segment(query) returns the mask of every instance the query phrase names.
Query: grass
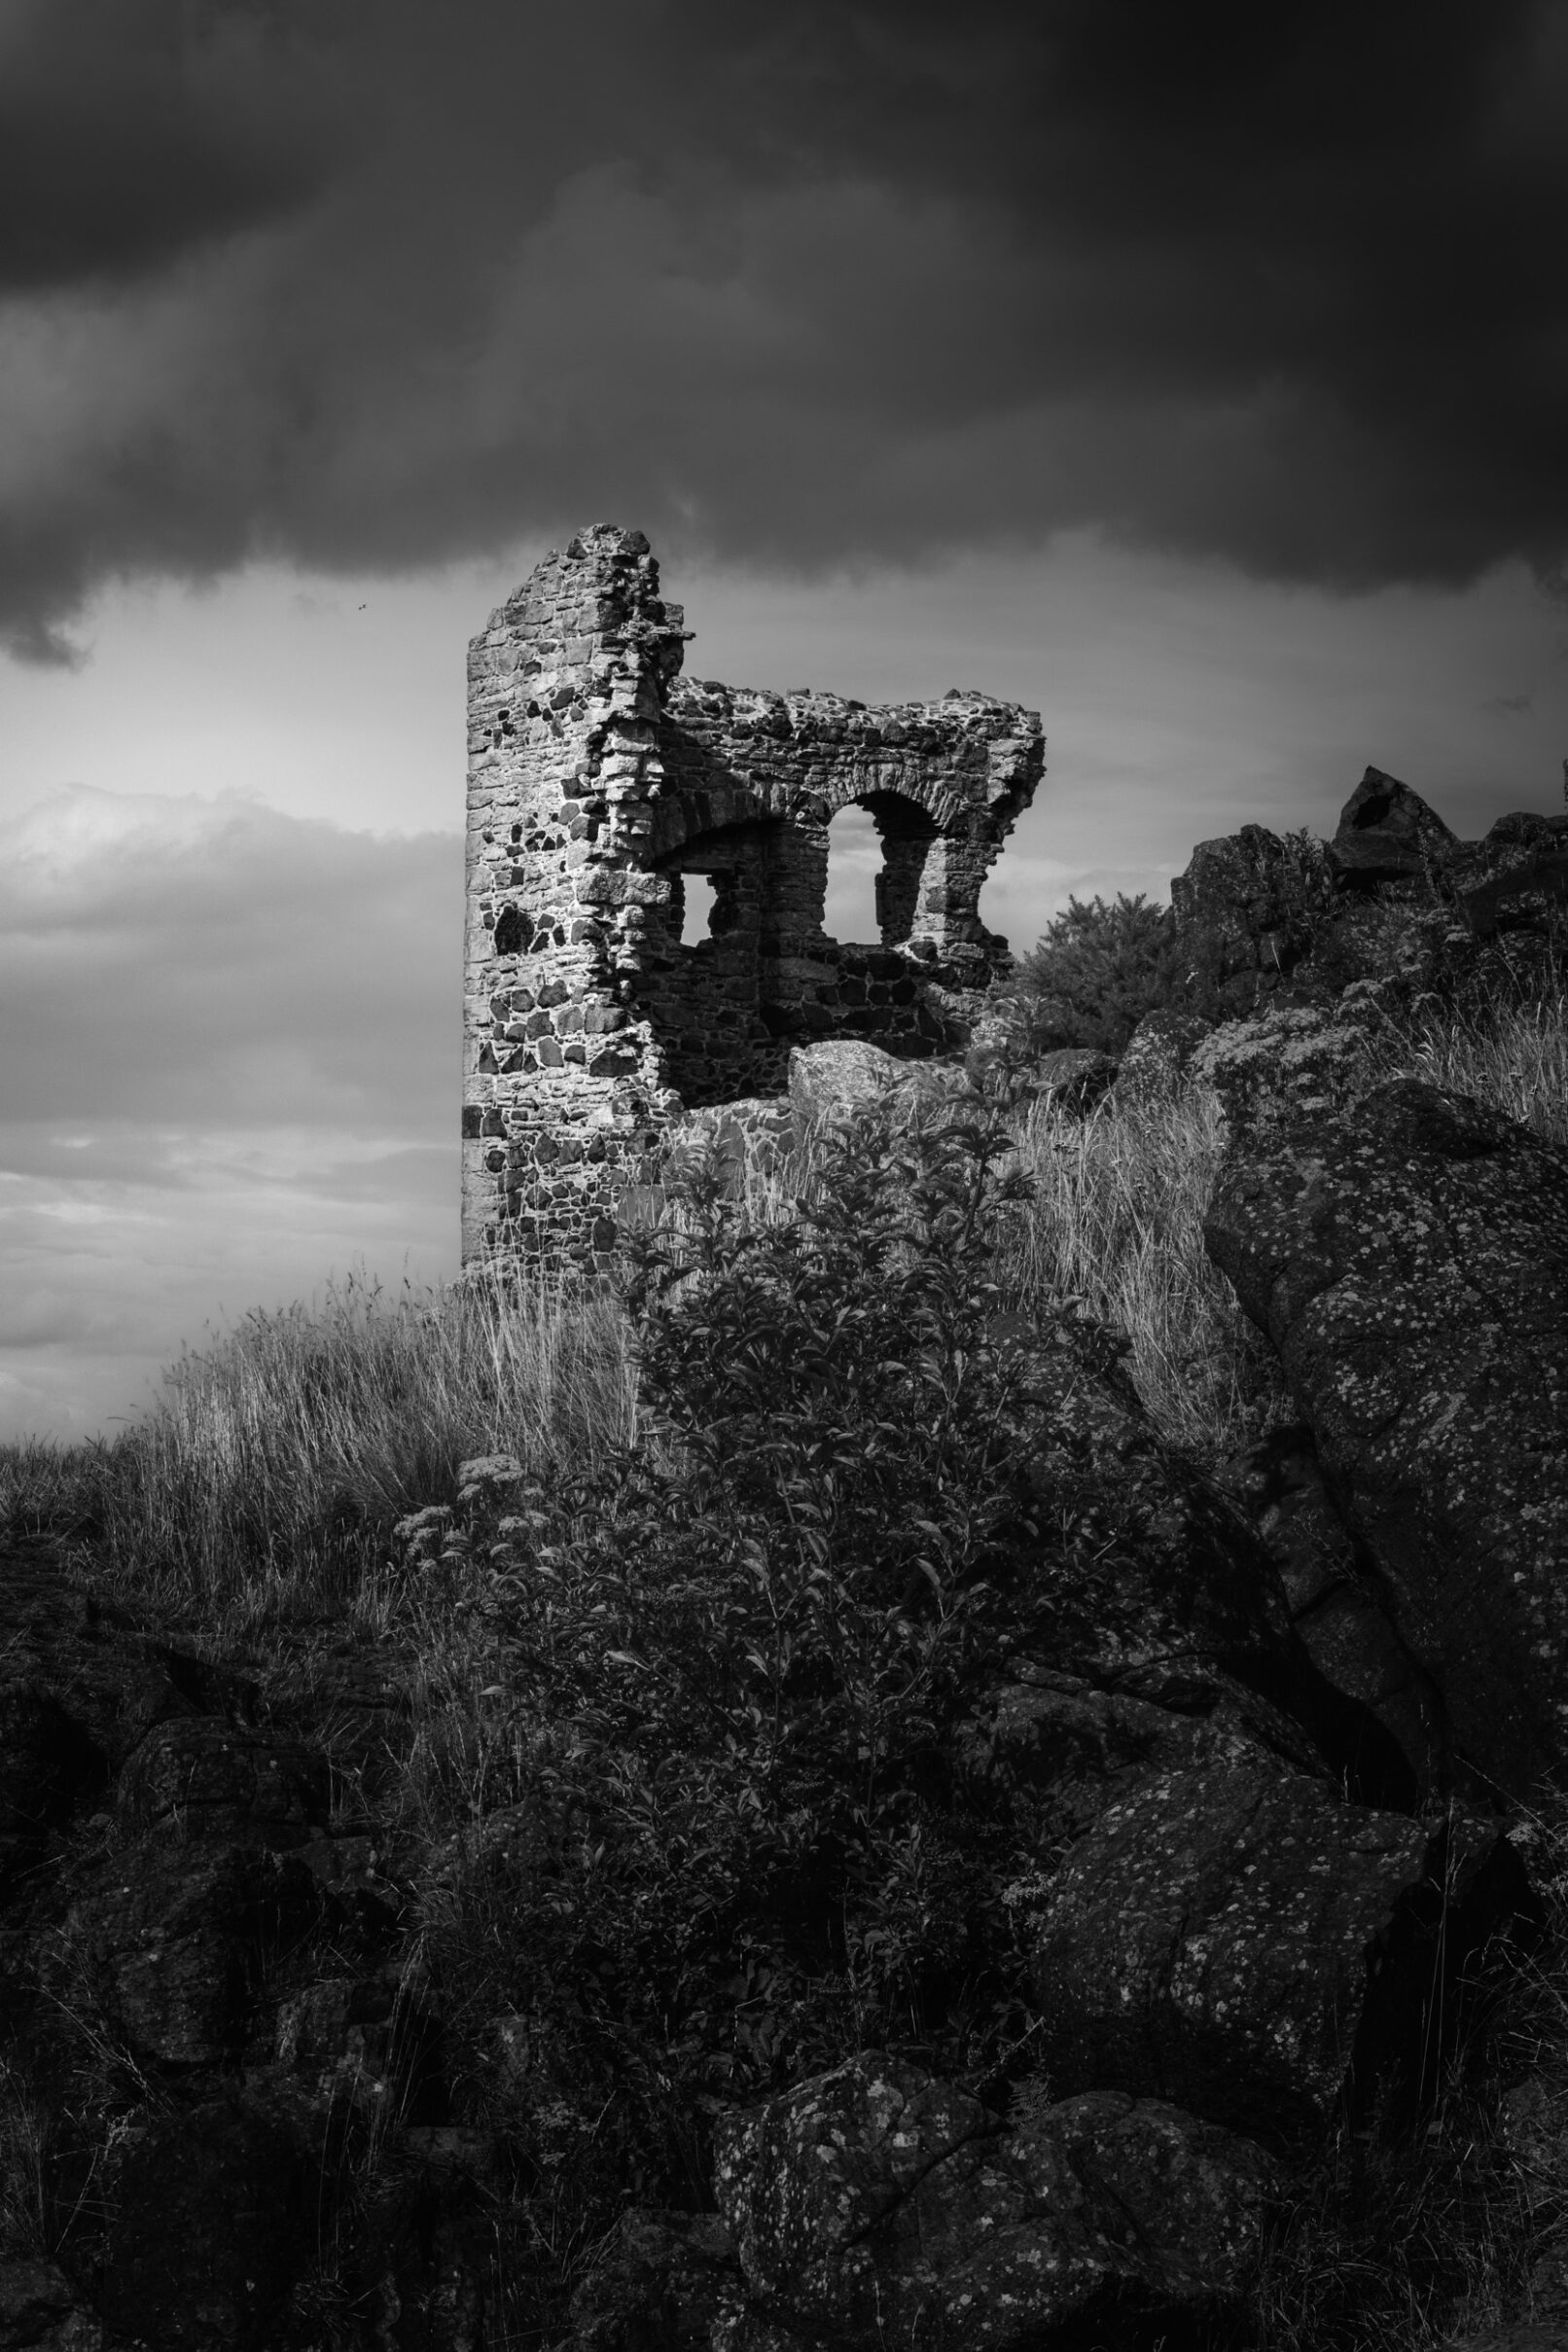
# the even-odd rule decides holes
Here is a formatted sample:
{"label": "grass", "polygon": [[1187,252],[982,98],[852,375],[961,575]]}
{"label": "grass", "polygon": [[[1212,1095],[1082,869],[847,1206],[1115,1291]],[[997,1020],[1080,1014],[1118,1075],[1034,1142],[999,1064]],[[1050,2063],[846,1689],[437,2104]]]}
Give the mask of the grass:
{"label": "grass", "polygon": [[482,1280],[394,1294],[352,1278],[310,1304],[250,1315],[206,1350],[188,1354],[166,1373],[163,1398],[111,1443],[61,1450],[34,1441],[0,1450],[0,1521],[15,1534],[57,1530],[104,1582],[172,1621],[234,1639],[281,1621],[351,1612],[368,1577],[374,1585],[398,1519],[450,1499],[461,1460],[507,1449],[532,1468],[591,1457],[629,1433],[635,1394],[621,1314],[609,1297],[563,1297],[541,1288],[509,1295]]}
{"label": "grass", "polygon": [[1559,977],[1554,985],[1532,1001],[1497,1004],[1485,1011],[1455,1014],[1438,1006],[1418,1007],[1408,1034],[1406,1060],[1412,1073],[1486,1103],[1553,1141],[1568,1145],[1568,984]]}

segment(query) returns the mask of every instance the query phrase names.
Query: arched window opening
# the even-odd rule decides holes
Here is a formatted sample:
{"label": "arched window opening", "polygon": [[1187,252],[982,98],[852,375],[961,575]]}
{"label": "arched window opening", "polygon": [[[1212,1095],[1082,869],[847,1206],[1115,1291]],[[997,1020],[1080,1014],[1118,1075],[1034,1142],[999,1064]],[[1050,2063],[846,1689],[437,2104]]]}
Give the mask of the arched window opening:
{"label": "arched window opening", "polygon": [[683,947],[695,946],[710,936],[711,917],[717,898],[716,886],[708,875],[690,872],[683,876],[683,902],[680,943]]}
{"label": "arched window opening", "polygon": [[876,879],[883,863],[882,843],[875,820],[868,809],[851,803],[835,814],[828,829],[828,877],[823,923],[827,936],[842,944],[875,944],[881,934],[876,902]]}

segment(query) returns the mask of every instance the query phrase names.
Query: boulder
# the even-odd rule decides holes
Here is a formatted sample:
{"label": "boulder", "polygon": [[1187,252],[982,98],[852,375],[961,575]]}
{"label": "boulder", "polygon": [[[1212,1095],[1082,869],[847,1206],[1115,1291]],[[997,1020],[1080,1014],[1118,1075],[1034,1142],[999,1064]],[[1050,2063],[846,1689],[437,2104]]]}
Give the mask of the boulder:
{"label": "boulder", "polygon": [[1273,1771],[1283,1763],[1309,1773],[1322,1772],[1322,1758],[1299,1723],[1257,1694],[1214,1671],[1198,1703],[1182,1711],[1114,1691],[1098,1690],[1085,1680],[1034,1663],[988,1691],[952,1733],[951,1746],[962,1785],[984,1810],[1023,1795],[1041,1855],[1053,1855],[1085,1833],[1112,1803],[1155,1772],[1253,1761]]}
{"label": "boulder", "polygon": [[1323,1782],[1244,1764],[1158,1774],[1108,1808],[1056,1872],[1040,1918],[1033,1967],[1041,2062],[1059,2091],[1109,2087],[1163,2099],[1279,2146],[1329,2127],[1348,2091],[1360,2108],[1388,2081],[1408,2092],[1419,2075],[1449,1978],[1524,1900],[1522,1870],[1495,1825],[1459,1818],[1449,1834],[1403,1815],[1350,1804]]}
{"label": "boulder", "polygon": [[804,1124],[842,1118],[881,1098],[909,1075],[909,1064],[865,1040],[844,1038],[792,1049],[789,1067],[789,1099],[798,1120]]}
{"label": "boulder", "polygon": [[1231,1127],[1274,1121],[1293,1114],[1318,1115],[1347,1104],[1372,1074],[1372,1038],[1353,1006],[1347,1017],[1319,1008],[1275,1006],[1252,1019],[1229,1021],[1211,1030],[1192,1051],[1187,1067],[1190,1081],[1214,1088]]}
{"label": "boulder", "polygon": [[1275,1344],[1300,1413],[1311,1430],[1333,1501],[1383,1585],[1403,1642],[1442,1692],[1459,1755],[1501,1790],[1522,1795],[1568,1760],[1568,1151],[1454,1093],[1408,1078],[1380,1085],[1345,1114],[1306,1116],[1236,1137],[1209,1208],[1205,1243],[1252,1317]]}
{"label": "boulder", "polygon": [[1460,845],[1448,827],[1412,789],[1371,765],[1343,808],[1327,855],[1336,882],[1341,888],[1368,889],[1390,883],[1417,882],[1445,865]]}
{"label": "boulder", "polygon": [[1194,1051],[1209,1034],[1213,1024],[1202,1017],[1158,1009],[1142,1016],[1124,1050],[1115,1079],[1114,1095],[1117,1108],[1149,1108],[1173,1099],[1179,1091]]}
{"label": "boulder", "polygon": [[[1011,1574],[999,1564],[993,1579],[994,1612],[1005,1632],[1012,1682],[1038,1680],[1040,1672],[1076,1678],[1093,1692],[1150,1703],[1184,1718],[1224,1717],[1240,1693],[1246,1695],[1255,1733],[1305,1769],[1315,1758],[1368,1802],[1404,1801],[1411,1792],[1408,1765],[1365,1706],[1324,1680],[1292,1631],[1289,1600],[1267,1547],[1232,1498],[1158,1437],[1120,1367],[1098,1359],[1092,1327],[1074,1340],[1036,1350],[1020,1377],[1020,1391],[1033,1407],[1033,1441],[1017,1461],[1020,1500],[1039,1531],[1033,1540],[1018,1533]],[[1274,1729],[1262,1731],[1266,1701]]]}
{"label": "boulder", "polygon": [[1009,2132],[972,2096],[899,2059],[868,2053],[716,2127],[715,2192],[760,2311],[858,2351],[896,2342],[985,2352],[1021,2352],[1050,2341],[1143,2342],[1157,2324],[1213,2317],[1234,2299],[1256,2254],[1277,2176],[1262,2151],[1165,2104],[1100,2093],[1041,2108]]}
{"label": "boulder", "polygon": [[1235,834],[1198,843],[1184,873],[1171,880],[1171,898],[1178,938],[1196,957],[1204,980],[1222,1004],[1241,1013],[1273,988],[1291,972],[1306,945],[1307,890],[1289,846],[1266,827],[1246,825]]}
{"label": "boulder", "polygon": [[1224,1482],[1247,1511],[1280,1571],[1296,1633],[1316,1668],[1334,1687],[1364,1704],[1397,1745],[1411,1773],[1404,1803],[1450,1785],[1452,1761],[1447,1713],[1437,1686],[1400,1635],[1395,1612],[1380,1579],[1333,1508],[1309,1429],[1302,1423],[1276,1428],[1225,1465]]}
{"label": "boulder", "polygon": [[212,1718],[191,1718],[163,1724],[152,1730],[124,1765],[116,1792],[117,1813],[133,1834],[162,1827],[190,1839],[237,1839],[278,1849],[303,1844],[327,1819],[330,1806],[330,1776],[325,1757],[303,1743],[274,1740]]}
{"label": "boulder", "polygon": [[181,1846],[156,1835],[87,1869],[49,1954],[51,1986],[72,2008],[85,2004],[143,2060],[183,2067],[231,2063],[242,2049],[271,1961],[316,1924],[323,1908],[314,1875],[296,1858],[233,1844]]}

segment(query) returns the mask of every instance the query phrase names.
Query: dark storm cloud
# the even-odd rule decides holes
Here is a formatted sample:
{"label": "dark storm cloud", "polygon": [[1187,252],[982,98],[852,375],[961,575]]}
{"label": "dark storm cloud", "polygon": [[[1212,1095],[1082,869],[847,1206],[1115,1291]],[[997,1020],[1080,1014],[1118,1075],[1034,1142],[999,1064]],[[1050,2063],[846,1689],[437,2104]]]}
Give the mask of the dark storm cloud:
{"label": "dark storm cloud", "polygon": [[[1568,552],[1568,154],[1560,135],[1568,54],[1563,0],[1221,7],[1116,0],[749,6],[723,0],[361,0],[222,8],[212,0],[54,0],[0,17],[1,101],[45,129],[11,168],[36,193],[0,264],[0,617],[20,648],[40,653],[98,579],[146,568],[200,575],[266,551],[327,566],[407,566],[610,515],[642,523],[668,549],[782,566],[911,555],[964,541],[1094,523],[1135,542],[1229,558],[1262,575],[1344,586],[1466,578],[1512,554],[1552,577]],[[77,141],[69,175],[54,154],[82,121],[120,126]],[[70,59],[95,57],[74,115]]]}
{"label": "dark storm cloud", "polygon": [[146,0],[0,0],[0,288],[7,292],[141,272],[195,245],[287,209],[324,177],[335,126],[280,12],[232,0],[196,12]]}

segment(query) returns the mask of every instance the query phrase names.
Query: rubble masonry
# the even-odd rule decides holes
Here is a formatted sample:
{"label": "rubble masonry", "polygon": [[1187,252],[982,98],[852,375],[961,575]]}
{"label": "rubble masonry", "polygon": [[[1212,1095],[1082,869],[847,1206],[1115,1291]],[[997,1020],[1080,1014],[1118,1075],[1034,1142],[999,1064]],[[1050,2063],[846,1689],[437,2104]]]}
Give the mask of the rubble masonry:
{"label": "rubble masonry", "polygon": [[[791,1045],[834,1037],[866,1037],[899,1055],[927,1055],[958,1041],[966,1005],[1010,962],[1006,943],[980,925],[977,903],[985,874],[1044,770],[1039,715],[973,693],[880,708],[813,692],[782,695],[682,679],[683,610],[660,599],[658,566],[642,534],[600,525],[547,557],[470,646],[463,1214],[464,1262],[518,1251],[597,1255],[612,1246],[615,1196],[684,1108],[783,1091]],[[841,945],[822,931],[830,817],[852,802],[873,813],[885,856],[877,886],[878,943]],[[685,876],[708,875],[716,892],[706,940],[682,946]]]}

